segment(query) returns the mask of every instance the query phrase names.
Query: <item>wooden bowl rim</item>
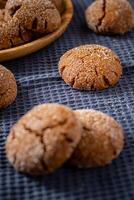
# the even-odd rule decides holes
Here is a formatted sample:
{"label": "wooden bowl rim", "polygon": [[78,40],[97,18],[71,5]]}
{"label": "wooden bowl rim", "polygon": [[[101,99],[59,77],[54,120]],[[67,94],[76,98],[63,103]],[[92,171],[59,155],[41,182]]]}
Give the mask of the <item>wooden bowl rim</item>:
{"label": "wooden bowl rim", "polygon": [[73,14],[73,5],[71,0],[64,0],[65,8],[65,10],[61,17],[62,18],[62,22],[60,27],[54,32],[44,36],[31,42],[27,43],[26,44],[11,48],[3,50],[0,50],[0,61],[4,61],[11,60],[13,59],[22,57],[28,55],[41,49],[49,44],[51,44],[53,42],[63,34],[68,26],[72,18]]}

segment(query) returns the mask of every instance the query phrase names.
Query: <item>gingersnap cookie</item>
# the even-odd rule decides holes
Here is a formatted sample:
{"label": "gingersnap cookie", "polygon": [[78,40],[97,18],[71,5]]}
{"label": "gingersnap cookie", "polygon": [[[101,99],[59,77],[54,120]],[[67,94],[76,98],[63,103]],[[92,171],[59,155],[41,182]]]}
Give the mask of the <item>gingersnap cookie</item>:
{"label": "gingersnap cookie", "polygon": [[11,104],[15,99],[17,94],[17,87],[15,78],[11,71],[5,68],[4,66],[0,65],[0,108],[4,108]]}
{"label": "gingersnap cookie", "polygon": [[17,46],[24,44],[30,41],[31,41],[32,37],[32,33],[24,28],[24,27],[21,26],[18,19],[16,18],[14,19],[13,19],[6,23],[1,27],[0,28],[0,50],[3,49],[11,48]]}
{"label": "gingersnap cookie", "polygon": [[51,0],[54,4],[60,13],[62,13],[64,10],[64,5],[63,0]]}
{"label": "gingersnap cookie", "polygon": [[68,51],[60,58],[59,65],[59,72],[61,76],[66,83],[70,85],[74,88],[84,90],[94,90],[96,89],[101,90],[109,87],[114,85],[118,82],[120,77],[122,74],[122,69],[120,61],[116,54],[111,50],[105,47],[98,45],[93,44],[91,45],[85,45],[74,48]]}
{"label": "gingersnap cookie", "polygon": [[[8,0],[5,7],[6,11],[6,20],[9,20],[17,10],[21,7],[23,3],[27,2],[29,0]],[[60,13],[62,13],[64,9],[64,7],[63,0],[51,0],[51,1],[56,7]]]}
{"label": "gingersnap cookie", "polygon": [[16,0],[14,1],[11,7],[12,0],[9,0],[6,6],[7,13],[5,14],[6,19],[9,20],[11,16],[12,19],[17,18],[19,21],[21,26],[25,28],[26,29],[31,30],[35,32],[42,33],[50,33],[55,31],[60,26],[61,22],[61,18],[59,13],[54,4],[49,0],[32,0],[24,1]]}
{"label": "gingersnap cookie", "polygon": [[72,156],[70,160],[70,163],[75,166],[82,168],[96,167],[100,166],[104,166],[112,162],[112,160],[118,157],[122,150],[124,145],[124,137],[123,130],[120,124],[115,120],[111,117],[101,112],[93,110],[76,110],[75,113],[77,117],[81,122],[83,127],[82,130],[82,137]]}
{"label": "gingersnap cookie", "polygon": [[35,175],[52,172],[62,165],[71,155],[74,149],[79,142],[81,137],[81,125],[78,121],[73,111],[65,106],[57,104],[42,104],[44,105],[39,105],[35,107],[27,113],[12,127],[9,135],[6,142],[6,149],[7,157],[16,170],[30,174]]}
{"label": "gingersnap cookie", "polygon": [[85,13],[87,24],[90,29],[96,32],[101,33],[108,33],[119,34],[123,34],[131,30],[134,26],[134,11],[129,1],[125,0],[96,0],[88,7]]}

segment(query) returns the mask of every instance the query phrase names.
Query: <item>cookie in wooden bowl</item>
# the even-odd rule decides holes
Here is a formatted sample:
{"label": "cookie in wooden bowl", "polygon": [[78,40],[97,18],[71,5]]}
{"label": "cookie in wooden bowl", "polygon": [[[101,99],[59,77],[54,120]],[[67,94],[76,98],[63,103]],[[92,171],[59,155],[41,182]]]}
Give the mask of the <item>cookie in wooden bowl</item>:
{"label": "cookie in wooden bowl", "polygon": [[13,21],[13,19],[6,23],[0,27],[0,50],[2,49],[6,49],[10,48],[27,43],[27,42],[31,41],[32,37],[32,32],[28,30],[27,30],[22,26],[20,24],[17,18],[15,19]]}
{"label": "cookie in wooden bowl", "polygon": [[58,29],[51,33],[43,35],[41,37],[37,39],[37,38],[33,41],[27,42],[27,44],[25,44],[15,47],[7,49],[1,50],[0,51],[0,61],[10,60],[13,59],[18,58],[23,56],[28,55],[50,44],[62,35],[65,31],[71,21],[73,14],[73,5],[71,0],[63,0],[64,8],[65,8],[64,11],[61,16],[61,24]]}
{"label": "cookie in wooden bowl", "polygon": [[22,26],[26,29],[39,33],[47,33],[54,32],[60,26],[61,22],[61,18],[59,13],[54,4],[49,0],[27,0],[21,1],[23,0],[17,0],[13,1],[9,0],[6,5],[5,11],[5,15],[6,21],[17,18],[19,21],[21,26]]}

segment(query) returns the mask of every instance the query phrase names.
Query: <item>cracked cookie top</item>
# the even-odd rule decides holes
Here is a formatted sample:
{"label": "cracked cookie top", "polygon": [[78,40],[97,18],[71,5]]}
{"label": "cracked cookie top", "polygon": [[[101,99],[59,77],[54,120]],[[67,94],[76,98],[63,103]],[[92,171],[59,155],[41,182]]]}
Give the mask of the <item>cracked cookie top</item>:
{"label": "cracked cookie top", "polygon": [[119,155],[123,148],[124,144],[124,137],[123,130],[120,124],[115,120],[111,117],[101,112],[93,110],[76,110],[75,113],[79,121],[80,120],[82,124],[82,136],[80,142],[77,146],[69,162],[73,165],[77,167],[85,168],[92,167],[104,166],[112,162],[112,160],[116,158]]}
{"label": "cracked cookie top", "polygon": [[[9,17],[10,16],[11,18],[16,9],[19,9],[22,4],[31,0],[8,0],[5,7],[6,11],[6,12],[8,15],[7,16]],[[56,7],[61,14],[62,12],[64,7],[63,4],[63,0],[51,0],[51,1]],[[8,19],[10,18],[6,18]]]}
{"label": "cracked cookie top", "polygon": [[19,10],[23,3],[24,3],[30,0],[9,0],[6,2],[5,9],[5,21],[7,21],[11,20],[16,11]]}
{"label": "cracked cookie top", "polygon": [[21,26],[19,21],[16,17],[15,19],[13,19],[8,22],[3,24],[4,25],[0,27],[0,50],[2,49],[6,49],[11,48],[16,46],[21,45],[27,42],[31,41],[32,37],[32,35],[31,31],[26,30],[25,28]]}
{"label": "cracked cookie top", "polygon": [[111,50],[105,47],[98,45],[92,44],[94,45],[85,45],[74,48],[68,51],[60,58],[59,65],[59,72],[65,82],[70,85],[74,88],[84,90],[93,90],[97,89],[101,90],[109,87],[115,85],[118,81],[122,73],[122,69],[120,61],[116,54]]}
{"label": "cracked cookie top", "polygon": [[5,10],[0,12],[0,50],[2,49],[6,49],[21,45],[31,41],[33,37],[33,32],[40,33],[50,33],[56,30],[59,26],[61,22],[61,18],[59,13],[58,11],[52,2],[48,0],[8,0],[6,6]]}
{"label": "cracked cookie top", "polygon": [[89,28],[96,32],[101,33],[108,33],[119,34],[123,34],[131,30],[134,26],[134,11],[129,1],[125,0],[96,0],[88,7],[85,13],[87,24]]}
{"label": "cracked cookie top", "polygon": [[4,108],[11,104],[14,100],[16,98],[17,92],[17,88],[16,81],[13,74],[11,74],[13,73],[4,67],[5,66],[0,65],[0,108]]}
{"label": "cracked cookie top", "polygon": [[65,106],[57,104],[44,104],[35,107],[27,113],[12,127],[6,143],[6,150],[7,156],[11,164],[19,171],[28,173],[33,175],[37,175],[45,173],[52,172],[63,164],[72,154],[74,149],[79,142],[81,137],[81,125],[78,121],[73,111]]}
{"label": "cracked cookie top", "polygon": [[60,26],[61,22],[61,18],[59,12],[56,8],[54,4],[49,0],[27,0],[21,1],[23,0],[18,0],[12,1],[14,0],[9,0],[6,5],[6,11],[5,16],[6,20],[17,18],[19,21],[21,26],[25,28],[26,29],[31,30],[35,32],[42,33],[50,33],[55,31]]}

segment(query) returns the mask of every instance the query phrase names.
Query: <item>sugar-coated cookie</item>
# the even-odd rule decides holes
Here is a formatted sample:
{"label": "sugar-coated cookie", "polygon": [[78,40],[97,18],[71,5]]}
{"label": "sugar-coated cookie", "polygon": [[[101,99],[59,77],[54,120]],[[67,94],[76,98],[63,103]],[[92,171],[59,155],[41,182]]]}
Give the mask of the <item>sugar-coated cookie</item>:
{"label": "sugar-coated cookie", "polygon": [[30,174],[37,175],[52,172],[63,164],[71,155],[74,149],[79,142],[81,137],[81,125],[77,119],[73,111],[67,107],[57,104],[44,104],[35,107],[27,113],[12,127],[6,143],[6,150],[7,156],[10,162],[16,170]]}
{"label": "sugar-coated cookie", "polygon": [[134,11],[129,1],[125,0],[96,0],[88,7],[85,13],[87,24],[89,28],[96,32],[101,33],[123,34],[131,30],[134,26]]}
{"label": "sugar-coated cookie", "polygon": [[112,162],[112,160],[118,157],[122,150],[124,145],[124,137],[123,130],[121,126],[116,120],[109,116],[101,112],[93,110],[76,110],[75,113],[77,117],[81,122],[83,127],[82,136],[80,142],[74,151],[74,152],[69,162],[75,166],[83,168],[93,167],[104,166]]}
{"label": "sugar-coated cookie", "polygon": [[94,90],[96,89],[101,90],[107,88],[116,84],[119,80],[119,79],[122,74],[122,69],[120,60],[116,54],[111,50],[103,46],[102,46],[94,44],[92,45],[85,45],[74,48],[68,51],[60,58],[59,65],[59,72],[61,76],[66,83],[70,85],[74,88],[84,90]]}
{"label": "sugar-coated cookie", "polygon": [[56,8],[54,4],[49,0],[27,0],[21,1],[23,0],[18,0],[12,1],[14,0],[9,0],[6,5],[6,10],[5,17],[8,22],[10,18],[17,18],[19,21],[21,26],[28,30],[40,33],[50,33],[55,31],[60,26],[61,22],[61,18],[59,12]]}
{"label": "sugar-coated cookie", "polygon": [[5,66],[0,65],[0,108],[4,108],[11,104],[15,99],[17,94],[17,87],[15,78],[11,71],[4,67]]}
{"label": "sugar-coated cookie", "polygon": [[2,49],[6,49],[21,45],[27,43],[25,42],[29,42],[32,38],[32,34],[31,31],[27,30],[23,27],[20,24],[18,19],[16,18],[14,19],[13,19],[6,23],[2,26],[0,28],[0,50]]}

